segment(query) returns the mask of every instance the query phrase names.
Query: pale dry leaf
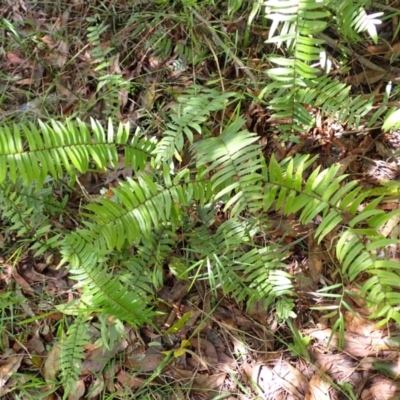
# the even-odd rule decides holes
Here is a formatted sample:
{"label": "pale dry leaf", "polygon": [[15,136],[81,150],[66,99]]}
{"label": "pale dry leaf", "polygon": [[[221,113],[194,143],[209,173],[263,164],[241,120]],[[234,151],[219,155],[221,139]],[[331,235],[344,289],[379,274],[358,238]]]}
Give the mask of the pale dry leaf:
{"label": "pale dry leaf", "polygon": [[90,399],[95,398],[101,394],[104,388],[105,384],[103,377],[100,375],[93,380],[90,386],[89,393],[87,397],[85,398]]}
{"label": "pale dry leaf", "polygon": [[8,359],[7,364],[1,366],[0,369],[0,393],[1,395],[1,391],[4,387],[7,382],[13,374],[13,373],[17,372],[20,366],[21,362],[23,358],[23,355],[13,355]]}
{"label": "pale dry leaf", "polygon": [[80,380],[75,382],[75,386],[74,387],[71,391],[68,396],[68,400],[78,400],[82,399],[85,393],[85,386],[84,379],[80,379]]}
{"label": "pale dry leaf", "polygon": [[54,343],[53,347],[47,356],[43,369],[43,375],[45,379],[46,382],[54,382],[60,367],[60,362],[61,348],[59,343]]}
{"label": "pale dry leaf", "polygon": [[360,400],[394,400],[400,398],[400,383],[387,378],[383,378],[379,376],[375,376],[369,383],[369,388],[362,391]]}
{"label": "pale dry leaf", "polygon": [[305,397],[305,400],[331,400],[329,390],[331,386],[330,383],[319,374],[315,374],[312,378],[309,383],[308,390]]}
{"label": "pale dry leaf", "polygon": [[66,64],[69,52],[69,47],[66,41],[60,40],[57,47],[57,54],[58,52],[57,61],[57,65],[61,68]]}

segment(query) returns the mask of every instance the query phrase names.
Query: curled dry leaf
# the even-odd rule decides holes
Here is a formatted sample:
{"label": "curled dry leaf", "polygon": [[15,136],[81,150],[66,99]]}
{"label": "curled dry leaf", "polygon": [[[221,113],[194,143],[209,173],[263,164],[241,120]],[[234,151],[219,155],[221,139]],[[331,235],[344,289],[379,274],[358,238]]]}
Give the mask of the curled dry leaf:
{"label": "curled dry leaf", "polygon": [[45,381],[50,383],[55,381],[55,379],[60,367],[60,362],[61,348],[59,344],[60,343],[55,343],[52,348],[48,355],[44,364],[43,371],[43,375],[45,379]]}
{"label": "curled dry leaf", "polygon": [[377,376],[368,384],[368,388],[364,390],[361,394],[361,400],[386,400],[390,399],[394,400],[400,398],[400,383],[389,379]]}
{"label": "curled dry leaf", "polygon": [[308,390],[305,397],[305,400],[329,400],[331,399],[330,395],[329,390],[331,386],[330,383],[319,374],[315,374],[312,378],[309,383]]}
{"label": "curled dry leaf", "polygon": [[93,380],[90,386],[89,393],[86,398],[88,399],[92,399],[98,397],[102,392],[104,388],[105,384],[103,377],[100,375]]}
{"label": "curled dry leaf", "polygon": [[82,379],[74,383],[76,384],[75,385],[73,391],[72,389],[68,396],[68,400],[79,400],[83,398],[85,391],[85,384],[83,379]]}
{"label": "curled dry leaf", "polygon": [[0,396],[5,394],[6,393],[5,386],[7,382],[13,374],[13,373],[17,372],[20,366],[21,362],[23,358],[23,355],[12,355],[8,360],[7,364],[4,365],[0,367]]}

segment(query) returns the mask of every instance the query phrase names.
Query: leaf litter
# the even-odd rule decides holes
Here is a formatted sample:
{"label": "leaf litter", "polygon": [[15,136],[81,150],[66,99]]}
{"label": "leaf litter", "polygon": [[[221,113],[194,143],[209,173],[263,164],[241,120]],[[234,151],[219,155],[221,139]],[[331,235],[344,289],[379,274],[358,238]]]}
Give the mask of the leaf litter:
{"label": "leaf litter", "polygon": [[[332,303],[346,323],[342,337],[332,330],[338,316],[327,317],[316,308],[326,301],[317,291],[318,287],[335,282],[333,271],[326,267],[329,260],[329,236],[319,245],[308,235],[307,252],[298,247],[287,264],[297,281],[299,317],[295,329],[300,333],[296,342],[290,329],[260,303],[247,310],[240,304],[235,304],[218,292],[211,304],[208,288],[192,287],[171,268],[165,287],[158,293],[159,309],[162,313],[155,326],[134,331],[127,325],[111,346],[101,339],[95,314],[86,324],[91,331],[92,342],[87,344],[80,378],[69,395],[68,399],[101,398],[104,389],[120,398],[132,392],[139,398],[145,386],[153,387],[156,393],[168,384],[172,391],[163,398],[183,398],[189,394],[194,399],[233,395],[237,398],[288,399],[347,399],[345,382],[356,390],[356,398],[367,400],[400,398],[399,375],[399,330],[394,324],[377,329],[370,321],[362,300],[347,293],[339,294],[359,311],[354,315],[339,304]],[[165,110],[173,104],[175,96],[194,81],[204,83],[221,67],[218,73],[227,91],[236,79],[247,77],[238,64],[219,66],[212,55],[201,65],[167,51],[157,55],[156,46],[144,46],[159,27],[169,40],[178,44],[185,40],[185,27],[166,18],[157,26],[139,30],[135,25],[123,27],[114,35],[107,29],[97,38],[81,32],[90,32],[93,9],[83,1],[75,0],[64,11],[33,6],[27,2],[6,0],[0,7],[0,15],[18,25],[18,31],[10,30],[6,39],[10,49],[1,62],[2,72],[8,78],[0,80],[5,95],[0,107],[0,122],[7,121],[16,116],[22,120],[60,116],[79,117],[86,121],[90,115],[104,121],[113,107],[119,120],[137,125],[144,120],[157,130],[162,114],[149,123],[146,116],[160,107]],[[72,319],[80,292],[57,265],[57,260],[36,259],[27,251],[17,264],[1,262],[0,291],[5,300],[13,294],[17,315],[7,314],[3,324],[8,328],[1,333],[0,366],[0,395],[11,399],[15,389],[41,375],[44,383],[24,390],[27,395],[50,399],[58,398],[59,394],[45,394],[54,389],[59,369],[58,323]],[[321,155],[318,161],[322,166],[338,162],[353,175],[362,175],[361,182],[366,188],[399,177],[394,155],[400,148],[399,136],[375,135],[371,132],[349,138],[344,127],[319,119],[315,130],[283,142],[274,135],[274,126],[285,121],[271,118],[262,104],[252,101],[244,109],[247,129],[259,133],[267,158],[273,154],[278,161],[300,151]],[[80,178],[75,203],[82,201],[81,188],[92,197],[132,175],[122,158],[114,171],[100,171]],[[271,216],[270,241],[284,237],[289,244],[308,234],[308,227],[297,227],[277,214]],[[356,86],[372,86],[388,79],[388,73],[376,70],[354,71],[345,81]],[[120,89],[114,99],[109,100],[107,87],[101,85],[101,68],[118,78]],[[398,54],[399,41],[386,48],[365,47],[368,54],[381,54],[390,61]],[[386,237],[398,237],[398,217],[394,213],[381,232]],[[256,44],[248,49],[256,76],[262,72]],[[398,210],[398,198],[384,206],[389,210]],[[13,239],[1,233],[2,249]],[[226,22],[226,32],[236,32],[235,23]],[[136,88],[130,93],[123,84],[134,81]],[[62,226],[67,229],[76,225],[72,217]],[[137,35],[134,41],[123,41],[132,31]],[[248,87],[247,92],[257,96],[258,89]],[[298,355],[306,351],[311,363]],[[142,2],[145,11],[153,2]],[[294,341],[289,352],[285,341]],[[28,45],[22,47],[20,39],[25,39]],[[257,34],[262,38],[266,34],[261,30]],[[120,5],[122,13],[130,10]],[[223,121],[216,115],[217,125]],[[395,258],[399,249],[392,249]],[[108,54],[114,55],[108,64]]]}

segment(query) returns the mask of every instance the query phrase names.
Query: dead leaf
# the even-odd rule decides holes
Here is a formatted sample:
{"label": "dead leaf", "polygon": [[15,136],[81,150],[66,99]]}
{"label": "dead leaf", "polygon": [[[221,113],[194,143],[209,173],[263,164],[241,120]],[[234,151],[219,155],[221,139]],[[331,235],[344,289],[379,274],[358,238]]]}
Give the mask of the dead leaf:
{"label": "dead leaf", "polygon": [[309,383],[308,390],[305,397],[305,400],[330,400],[331,398],[329,392],[330,387],[330,383],[319,374],[315,374],[312,378]]}
{"label": "dead leaf", "polygon": [[385,57],[388,58],[395,58],[399,56],[400,52],[400,41],[398,41],[386,52]]}
{"label": "dead leaf", "polygon": [[154,352],[155,349],[149,348],[143,358],[143,355],[128,356],[124,363],[125,367],[132,369],[136,371],[147,372],[151,372],[158,368],[166,356],[159,352]]}
{"label": "dead leaf", "polygon": [[21,286],[22,290],[28,294],[33,296],[35,293],[34,291],[25,279],[20,276],[18,272],[16,267],[14,266],[12,269],[12,275],[15,281]]}
{"label": "dead leaf", "polygon": [[[121,369],[116,376],[119,383],[120,383],[125,387],[129,387],[132,389],[136,389],[140,387],[144,382],[145,381],[144,379],[135,377],[130,375],[127,371],[122,370]],[[149,385],[153,384],[155,383],[150,382]]]}
{"label": "dead leaf", "polygon": [[99,375],[93,380],[90,386],[89,393],[87,397],[87,399],[95,398],[96,397],[100,395],[103,390],[105,385],[104,380],[101,375]]}
{"label": "dead leaf", "polygon": [[60,40],[57,47],[57,54],[58,52],[57,61],[57,65],[61,68],[65,65],[68,57],[69,52],[69,48],[68,44],[64,41]]}
{"label": "dead leaf", "polygon": [[23,355],[12,355],[8,360],[7,364],[1,366],[0,369],[0,395],[5,394],[3,393],[2,393],[5,385],[10,378],[13,374],[13,373],[17,372],[21,364],[22,358],[23,360]]}
{"label": "dead leaf", "polygon": [[373,84],[378,82],[386,75],[386,71],[382,71],[368,70],[369,71],[364,71],[358,74],[350,76],[345,79],[345,83],[352,85],[358,85]]}
{"label": "dead leaf", "polygon": [[83,398],[85,391],[85,384],[83,379],[79,380],[80,381],[75,382],[75,386],[73,390],[72,389],[68,396],[68,400],[79,400],[82,398]]}
{"label": "dead leaf", "polygon": [[15,54],[11,52],[7,52],[6,55],[7,58],[10,63],[15,64],[22,64],[26,62],[26,60],[21,58]]}
{"label": "dead leaf", "polygon": [[185,384],[191,382],[192,384],[191,386],[193,391],[198,392],[208,391],[214,389],[218,389],[224,382],[227,373],[214,374],[214,375],[203,374],[205,375],[197,374],[193,375],[192,371],[183,370],[175,367],[171,369],[172,373],[175,379],[180,380]]}
{"label": "dead leaf", "polygon": [[59,371],[60,363],[61,348],[59,344],[60,343],[55,343],[52,348],[48,355],[44,364],[43,371],[43,375],[45,379],[45,381],[50,383],[54,382],[58,372]]}

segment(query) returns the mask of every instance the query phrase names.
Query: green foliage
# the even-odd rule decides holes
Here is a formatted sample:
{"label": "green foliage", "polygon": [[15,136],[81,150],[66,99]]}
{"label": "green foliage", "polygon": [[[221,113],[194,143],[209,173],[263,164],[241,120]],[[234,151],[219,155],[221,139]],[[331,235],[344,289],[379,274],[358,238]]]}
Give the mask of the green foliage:
{"label": "green foliage", "polygon": [[381,13],[368,15],[359,2],[326,0],[315,2],[304,0],[293,2],[289,0],[282,1],[270,0],[266,2],[266,17],[271,23],[267,43],[272,43],[284,50],[284,55],[271,55],[266,58],[274,66],[266,71],[272,81],[264,88],[263,95],[268,98],[270,109],[274,112],[273,117],[291,121],[280,125],[279,129],[283,132],[294,130],[301,132],[314,124],[314,118],[309,111],[309,107],[319,107],[324,115],[336,117],[339,122],[358,126],[365,115],[372,109],[374,97],[350,96],[351,87],[333,79],[325,73],[321,73],[321,68],[329,72],[331,62],[324,49],[325,41],[320,34],[328,27],[330,23],[335,24],[342,34],[349,40],[359,40],[358,33],[367,31],[373,40],[378,40],[375,25],[381,22],[376,19]]}
{"label": "green foliage", "polygon": [[66,335],[61,341],[60,350],[60,361],[61,381],[65,390],[64,395],[64,399],[67,398],[69,393],[74,390],[75,384],[79,379],[82,366],[82,362],[85,357],[84,352],[84,346],[89,342],[89,337],[86,325],[87,316],[82,313],[76,317],[74,323],[70,326]]}
{"label": "green foliage", "polygon": [[[82,290],[84,301],[62,344],[61,373],[62,382],[70,389],[79,376],[79,365],[83,357],[83,345],[88,341],[85,323],[89,311],[96,309],[138,327],[152,322],[154,294],[163,286],[163,266],[170,265],[173,272],[192,283],[197,279],[206,279],[213,294],[218,291],[250,307],[261,300],[266,308],[275,305],[280,320],[293,319],[295,294],[292,277],[286,270],[285,262],[292,245],[280,241],[272,243],[264,237],[271,226],[270,214],[277,213],[283,218],[296,217],[299,223],[309,226],[319,221],[313,233],[319,243],[331,233],[341,282],[320,292],[321,297],[338,299],[339,303],[329,309],[337,319],[334,329],[343,330],[342,307],[350,308],[341,295],[330,293],[347,282],[355,284],[360,276],[368,278],[360,287],[374,315],[383,324],[392,319],[400,323],[398,283],[400,265],[390,260],[381,250],[398,241],[385,239],[377,231],[392,216],[377,208],[386,193],[391,194],[389,186],[378,198],[340,173],[341,165],[311,170],[314,160],[305,155],[279,161],[272,157],[265,161],[257,135],[246,131],[244,119],[234,114],[215,138],[214,114],[243,99],[235,93],[200,88],[193,85],[180,94],[163,122],[164,132],[159,140],[149,138],[147,133],[120,123],[116,131],[111,117],[106,127],[102,122],[93,120],[88,124],[79,120],[39,122],[0,127],[0,173],[2,218],[17,236],[32,235],[30,247],[38,255],[49,249],[59,249],[70,276]],[[302,131],[315,123],[309,108],[314,107],[344,123],[357,125],[372,106],[372,98],[351,97],[350,88],[326,74],[320,58],[327,57],[323,48],[324,40],[318,37],[335,18],[347,37],[357,40],[364,30],[375,40],[376,15],[366,15],[362,4],[331,1],[284,1],[266,0],[266,17],[270,24],[268,43],[283,49],[286,55],[268,55],[272,67],[266,71],[271,80],[263,91],[275,118],[290,120],[278,126],[283,132]],[[117,167],[121,157],[134,173],[113,190],[113,196],[100,196],[83,205],[76,217],[80,226],[74,231],[55,230],[52,218],[61,219],[68,202],[66,195],[53,199],[54,188],[66,180],[70,189],[79,175],[90,171],[101,172]],[[92,56],[98,65],[98,92],[110,85],[115,103],[121,76],[110,77],[106,71],[111,61],[101,47],[101,37],[108,25],[95,19],[89,19],[88,37],[93,46]],[[148,43],[149,48],[161,42],[166,56],[170,50],[170,41],[161,28]],[[295,341],[291,350],[307,358],[306,344],[308,339],[293,330]],[[390,110],[384,128],[398,127],[397,112]],[[216,210],[221,202],[226,219],[218,224]],[[190,146],[191,163],[182,163],[186,143]],[[242,1],[229,1],[230,14],[242,7]],[[374,113],[375,122],[388,108],[383,108]],[[255,2],[250,23],[260,9]],[[107,324],[101,316],[102,332]],[[186,2],[185,6],[196,6],[195,2]],[[201,135],[201,140],[195,141],[194,134]],[[368,198],[368,207],[360,207]],[[113,331],[114,340],[121,331]]]}
{"label": "green foliage", "polygon": [[[179,247],[178,232],[190,255],[186,261],[195,265],[197,275],[208,280],[212,291],[222,290],[226,294],[249,305],[261,300],[268,306],[278,299],[284,299],[279,304],[280,316],[291,315],[293,291],[291,276],[285,272],[284,260],[289,249],[288,245],[259,243],[257,238],[270,227],[268,212],[278,212],[284,216],[296,214],[300,223],[309,224],[319,216],[321,221],[314,234],[319,242],[329,233],[341,230],[340,239],[334,244],[344,279],[354,281],[362,274],[372,274],[363,289],[371,305],[377,305],[375,316],[385,321],[389,318],[400,319],[393,307],[399,299],[391,283],[397,274],[398,264],[377,258],[377,250],[395,242],[380,237],[376,231],[391,216],[375,208],[383,198],[377,198],[361,211],[357,208],[371,194],[361,191],[355,182],[344,183],[345,175],[338,175],[340,165],[334,165],[325,170],[307,171],[314,160],[306,156],[278,162],[272,157],[266,164],[255,135],[242,128],[244,121],[238,116],[216,137],[209,137],[192,144],[195,165],[178,170],[171,167],[174,153],[163,154],[164,163],[158,165],[159,149],[138,131],[130,135],[129,129],[121,124],[115,133],[111,122],[106,130],[93,120],[90,127],[81,122],[41,123],[40,130],[31,126],[14,126],[14,138],[6,128],[0,158],[12,181],[3,179],[3,185],[12,185],[17,176],[12,171],[22,170],[22,182],[30,188],[34,180],[43,184],[48,173],[56,179],[67,174],[71,176],[89,170],[91,166],[102,169],[117,163],[118,151],[124,154],[127,165],[131,165],[136,174],[115,188],[113,198],[100,197],[83,207],[81,215],[83,226],[75,232],[67,233],[61,243],[62,258],[72,277],[85,292],[88,307],[97,308],[137,326],[150,321],[153,314],[151,307],[153,289],[162,286],[162,266]],[[209,98],[209,91],[196,94],[196,101],[189,102],[186,94],[177,104],[190,104],[190,115],[204,115],[204,105]],[[229,218],[213,233],[209,228],[215,220],[215,204],[222,202]],[[176,133],[183,126],[189,126],[186,113],[179,106],[170,120],[175,121]],[[218,96],[212,110],[223,109],[227,96]],[[134,257],[126,257],[132,244],[137,249]],[[195,279],[189,264],[186,279]],[[110,266],[118,266],[111,275]]]}

